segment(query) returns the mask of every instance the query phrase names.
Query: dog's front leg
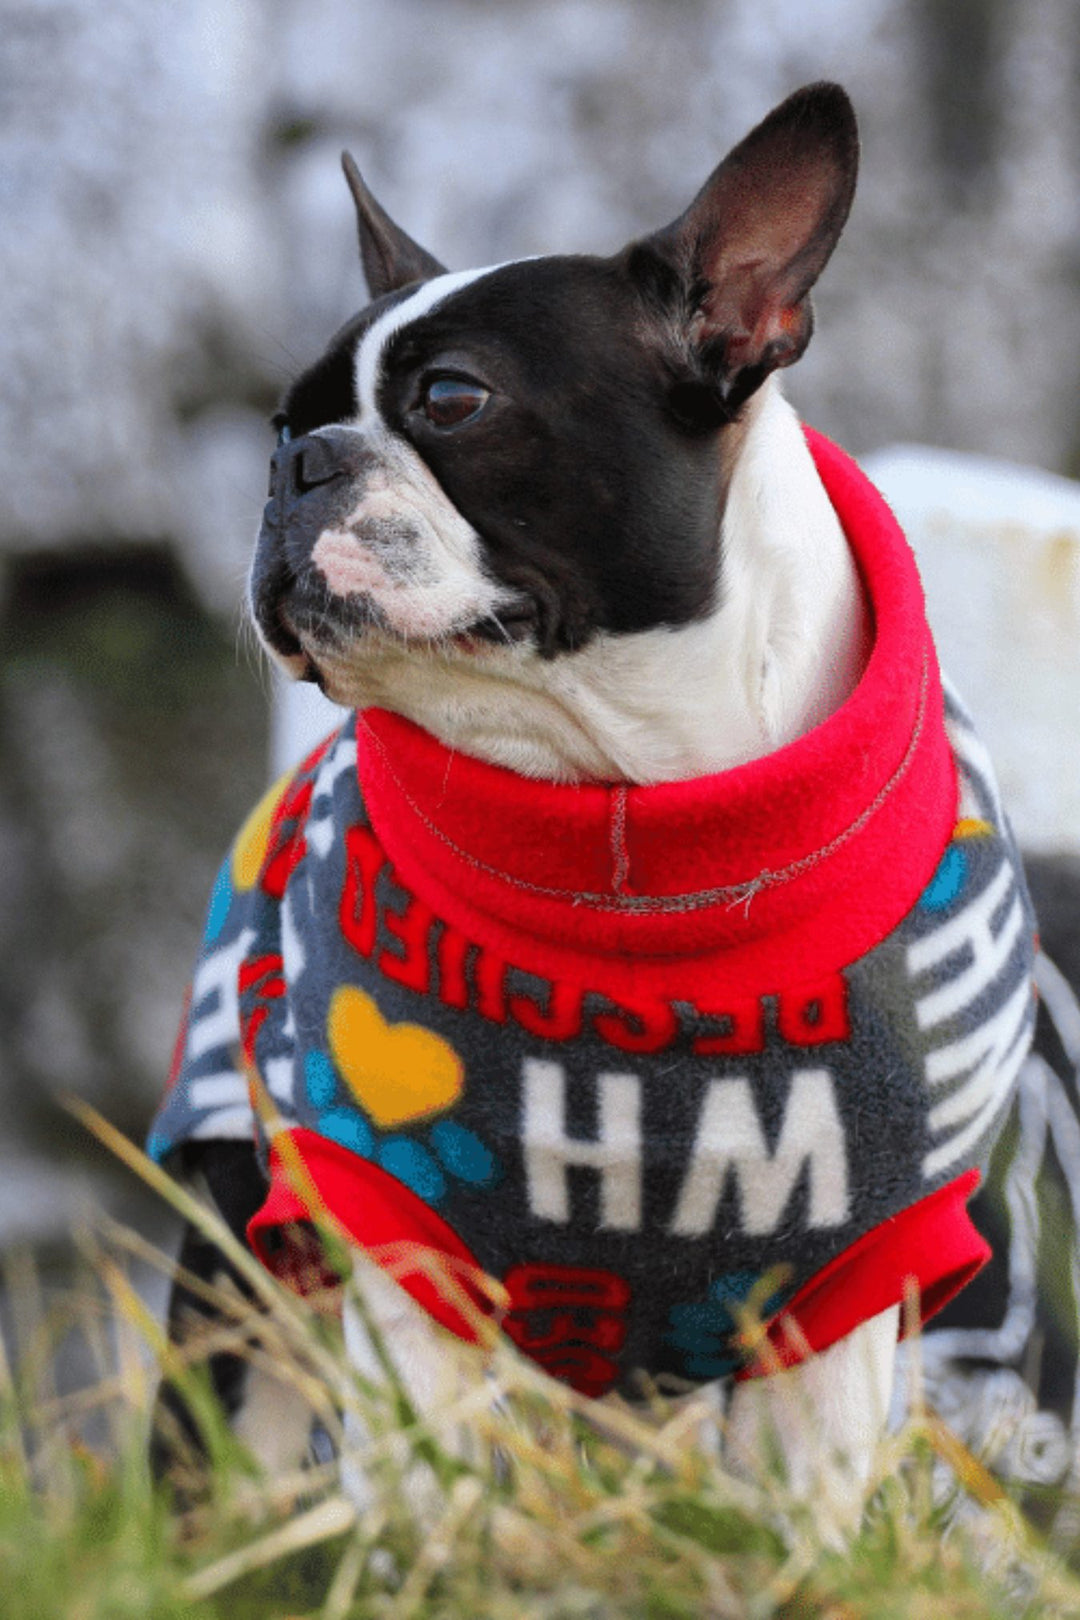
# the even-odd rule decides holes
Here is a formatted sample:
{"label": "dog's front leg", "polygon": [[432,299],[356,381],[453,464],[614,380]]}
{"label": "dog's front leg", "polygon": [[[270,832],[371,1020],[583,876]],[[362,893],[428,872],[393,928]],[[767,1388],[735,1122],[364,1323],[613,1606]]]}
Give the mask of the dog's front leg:
{"label": "dog's front leg", "polygon": [[[221,1350],[206,1357],[211,1387],[234,1433],[267,1475],[276,1476],[299,1467],[309,1450],[313,1413],[296,1386],[286,1378],[278,1378],[253,1356]],[[247,1223],[266,1197],[266,1184],[250,1143],[239,1141],[194,1142],[186,1152],[181,1172],[203,1202],[225,1223],[239,1242],[245,1244]],[[175,1280],[168,1307],[167,1329],[170,1342],[180,1345],[199,1324],[208,1332],[222,1323],[211,1297],[213,1290],[228,1286],[250,1306],[249,1327],[257,1338],[258,1306],[245,1280],[204,1232],[190,1225],[184,1231],[178,1259],[181,1277],[191,1279],[196,1288]],[[190,1465],[207,1463],[205,1440],[181,1390],[166,1379],[159,1390],[151,1433],[150,1460],[156,1478],[172,1475],[179,1490],[181,1478],[194,1483]]]}
{"label": "dog's front leg", "polygon": [[[440,1449],[459,1460],[471,1460],[474,1449],[467,1422],[451,1415],[477,1382],[475,1353],[439,1324],[393,1278],[361,1250],[354,1250],[353,1286],[347,1290],[343,1311],[344,1344],[350,1367],[370,1384],[385,1387],[389,1374],[395,1378],[419,1422],[428,1424]],[[373,1493],[363,1456],[377,1440],[372,1427],[357,1411],[346,1412],[343,1475],[346,1491],[356,1506],[362,1509],[371,1503]],[[440,1494],[431,1467],[417,1460],[405,1472],[405,1491],[413,1512],[420,1521],[431,1521],[439,1511]],[[391,1451],[402,1464],[407,1447],[391,1442]]]}
{"label": "dog's front leg", "polygon": [[883,1431],[891,1399],[900,1308],[895,1305],[855,1329],[851,1334],[792,1369],[738,1383],[727,1416],[725,1458],[742,1474],[761,1479],[773,1458],[779,1462],[791,1494],[819,1509],[823,1528],[831,1540],[857,1527],[871,1477],[875,1450]]}

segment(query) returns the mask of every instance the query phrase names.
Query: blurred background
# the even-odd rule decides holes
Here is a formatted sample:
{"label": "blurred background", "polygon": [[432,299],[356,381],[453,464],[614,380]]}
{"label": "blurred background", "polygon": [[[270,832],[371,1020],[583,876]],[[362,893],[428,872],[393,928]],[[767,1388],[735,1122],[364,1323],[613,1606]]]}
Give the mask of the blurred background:
{"label": "blurred background", "polygon": [[241,624],[239,603],[273,441],[266,420],[287,380],[365,300],[338,152],[348,144],[383,204],[451,269],[543,251],[607,251],[677,215],[728,147],[793,87],[820,76],[841,79],[856,101],[864,137],[862,180],[850,226],[817,295],[817,337],[787,386],[801,413],[875,468],[915,537],[946,656],[983,723],[1058,933],[1080,928],[1080,488],[1066,480],[1080,474],[1080,9],[1070,0],[278,0],[3,0],[0,11],[0,1041],[0,1238],[61,1235],[85,1193],[116,1199],[101,1158],[51,1099],[75,1089],[140,1137],[162,1083],[211,880],[228,840],[267,779],[271,681]]}

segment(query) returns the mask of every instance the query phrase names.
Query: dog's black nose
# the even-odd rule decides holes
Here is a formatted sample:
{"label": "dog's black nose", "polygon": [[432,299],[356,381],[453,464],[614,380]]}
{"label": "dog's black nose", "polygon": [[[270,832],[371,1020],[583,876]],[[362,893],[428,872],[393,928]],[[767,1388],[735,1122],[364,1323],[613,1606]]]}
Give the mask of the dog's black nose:
{"label": "dog's black nose", "polygon": [[279,446],[272,459],[274,479],[287,490],[299,495],[344,477],[355,477],[366,471],[374,459],[359,432],[345,428],[327,428]]}

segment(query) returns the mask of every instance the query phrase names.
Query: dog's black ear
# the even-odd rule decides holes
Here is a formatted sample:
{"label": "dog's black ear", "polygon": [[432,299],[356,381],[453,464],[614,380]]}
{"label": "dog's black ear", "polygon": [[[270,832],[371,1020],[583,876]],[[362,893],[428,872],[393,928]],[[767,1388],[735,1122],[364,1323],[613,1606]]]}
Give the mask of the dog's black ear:
{"label": "dog's black ear", "polygon": [[427,280],[445,273],[444,267],[395,224],[368,189],[351,154],[346,151],[342,153],[342,166],[356,207],[361,257],[369,290],[373,299],[397,290],[413,282]]}
{"label": "dog's black ear", "polygon": [[[670,226],[638,245],[637,262],[679,325],[678,338],[697,372],[733,407],[749,396],[770,372],[800,358],[813,328],[809,292],[831,255],[851,208],[858,166],[858,137],[854,111],[846,92],[837,84],[819,83],[802,88],[771,112],[720,164],[685,213]],[[649,277],[647,261],[659,261],[663,273]]]}

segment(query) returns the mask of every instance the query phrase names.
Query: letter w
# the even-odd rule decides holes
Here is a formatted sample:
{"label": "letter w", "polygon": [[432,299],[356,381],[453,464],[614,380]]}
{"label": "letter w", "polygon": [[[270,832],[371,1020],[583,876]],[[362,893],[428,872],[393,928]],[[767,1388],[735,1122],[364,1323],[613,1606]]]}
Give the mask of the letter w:
{"label": "letter w", "polygon": [[672,1235],[702,1236],[713,1228],[729,1172],[736,1174],[744,1229],[751,1236],[775,1232],[805,1164],[809,1163],[809,1226],[822,1227],[842,1224],[848,1217],[848,1186],[845,1138],[828,1069],[795,1071],[775,1152],[770,1153],[747,1079],[713,1080],[705,1096],[690,1165],[671,1226]]}
{"label": "letter w", "polygon": [[641,1217],[641,1161],[640,1082],[635,1075],[606,1073],[597,1076],[599,1135],[591,1141],[566,1135],[566,1078],[560,1063],[530,1058],[523,1063],[524,1094],[522,1136],[530,1207],[536,1216],[565,1224],[570,1218],[567,1166],[596,1168],[600,1175],[600,1223],[603,1228],[637,1231]]}

